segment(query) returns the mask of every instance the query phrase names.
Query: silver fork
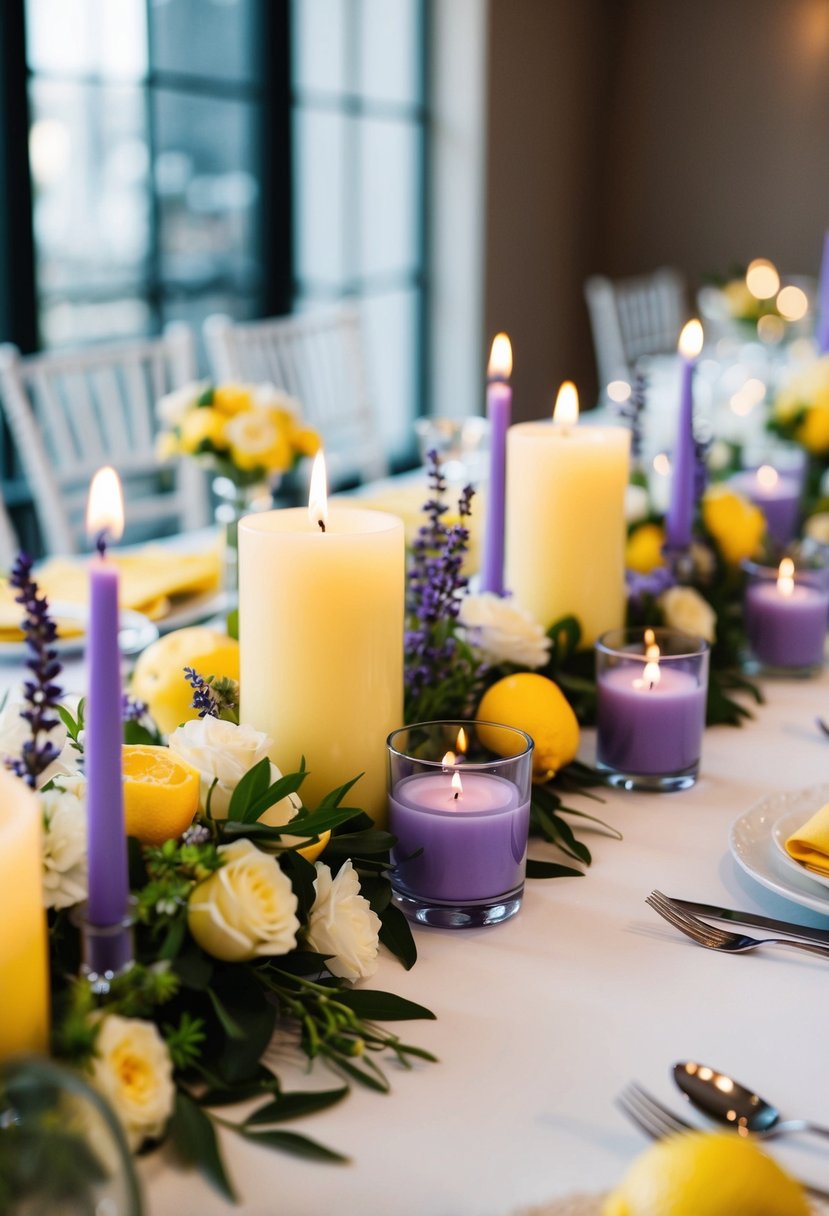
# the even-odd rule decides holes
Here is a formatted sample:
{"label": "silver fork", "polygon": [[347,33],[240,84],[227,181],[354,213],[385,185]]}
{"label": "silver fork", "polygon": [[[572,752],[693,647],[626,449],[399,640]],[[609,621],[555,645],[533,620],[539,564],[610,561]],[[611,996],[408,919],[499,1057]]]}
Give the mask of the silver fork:
{"label": "silver fork", "polygon": [[645,902],[682,933],[706,948],[733,953],[747,952],[765,945],[778,945],[829,958],[829,947],[785,938],[768,937],[758,938],[734,932],[710,924],[677,906],[661,892],[653,890]]}
{"label": "silver fork", "polygon": [[[663,1104],[636,1082],[630,1082],[617,1098],[616,1103],[625,1115],[646,1135],[652,1139],[659,1140],[671,1134],[702,1130],[697,1126],[690,1124]],[[829,1199],[829,1192],[813,1185],[802,1182],[801,1184],[808,1193],[818,1198]],[[761,1133],[750,1135],[750,1139],[763,1139],[768,1138]]]}

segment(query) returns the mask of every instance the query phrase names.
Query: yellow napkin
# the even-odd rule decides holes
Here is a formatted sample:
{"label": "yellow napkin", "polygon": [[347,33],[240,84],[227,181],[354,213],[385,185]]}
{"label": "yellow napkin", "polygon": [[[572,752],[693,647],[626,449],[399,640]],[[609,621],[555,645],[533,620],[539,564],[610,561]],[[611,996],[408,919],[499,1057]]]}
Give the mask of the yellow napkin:
{"label": "yellow napkin", "polygon": [[[403,520],[406,544],[410,546],[426,517],[422,509],[424,502],[432,496],[425,482],[389,488],[371,496],[351,495],[335,495],[331,501],[354,507],[380,510],[397,516]],[[476,492],[472,502],[472,513],[464,522],[470,533],[468,556],[464,566],[464,573],[471,575],[478,569],[480,539],[483,534],[484,505],[482,493]],[[449,525],[460,522],[455,501],[460,493],[447,492],[446,499],[450,509],[443,517],[444,522]]]}
{"label": "yellow napkin", "polygon": [[790,856],[805,867],[823,875],[829,876],[829,804],[826,804],[785,841],[785,847]]}

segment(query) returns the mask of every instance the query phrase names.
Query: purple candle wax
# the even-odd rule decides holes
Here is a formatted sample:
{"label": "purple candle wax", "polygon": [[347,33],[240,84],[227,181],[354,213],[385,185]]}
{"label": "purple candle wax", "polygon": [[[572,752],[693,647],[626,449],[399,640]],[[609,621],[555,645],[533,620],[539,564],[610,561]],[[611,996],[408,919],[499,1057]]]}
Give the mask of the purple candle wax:
{"label": "purple candle wax", "polygon": [[670,548],[683,549],[690,545],[695,509],[695,472],[696,462],[693,425],[694,413],[693,380],[696,363],[694,359],[685,358],[682,363],[681,378],[681,394],[676,442],[672,454],[672,473],[670,503],[666,519],[666,533],[667,543]]}
{"label": "purple candle wax", "polygon": [[487,413],[490,424],[490,461],[486,505],[486,523],[481,563],[480,590],[502,596],[504,591],[505,483],[506,453],[506,433],[511,419],[512,391],[508,383],[493,381],[487,387]]}
{"label": "purple candle wax", "polygon": [[735,489],[746,497],[762,510],[770,536],[781,546],[787,545],[795,535],[799,516],[800,478],[790,474],[779,474],[770,466],[762,466],[757,470],[738,474],[730,480]]}
{"label": "purple candle wax", "polygon": [[706,689],[691,672],[672,667],[663,662],[659,664],[658,680],[652,683],[643,678],[643,664],[626,664],[603,670],[597,682],[597,756],[599,763],[618,772],[645,775],[677,774],[699,763],[706,710]]}
{"label": "purple candle wax", "polygon": [[529,799],[521,801],[516,784],[491,773],[463,770],[462,777],[463,791],[456,800],[452,786],[453,771],[432,772],[410,776],[397,783],[389,797],[390,830],[398,839],[391,856],[396,866],[395,885],[415,896],[432,900],[467,902],[494,898],[514,892],[524,882],[529,820]]}
{"label": "purple candle wax", "polygon": [[797,582],[787,594],[781,591],[776,580],[769,578],[749,584],[746,591],[744,609],[747,636],[752,653],[762,663],[772,667],[793,669],[814,667],[822,664],[829,607],[829,590]]}

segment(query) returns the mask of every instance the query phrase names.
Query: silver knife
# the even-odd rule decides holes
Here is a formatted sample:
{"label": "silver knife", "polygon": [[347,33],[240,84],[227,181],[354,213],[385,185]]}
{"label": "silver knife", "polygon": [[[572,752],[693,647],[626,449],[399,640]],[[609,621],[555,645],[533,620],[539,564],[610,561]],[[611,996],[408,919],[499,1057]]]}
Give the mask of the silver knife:
{"label": "silver knife", "polygon": [[705,917],[737,924],[761,928],[809,941],[825,944],[829,944],[829,930],[821,929],[778,920],[758,914],[714,906],[703,903],[671,897],[673,902],[683,909]]}

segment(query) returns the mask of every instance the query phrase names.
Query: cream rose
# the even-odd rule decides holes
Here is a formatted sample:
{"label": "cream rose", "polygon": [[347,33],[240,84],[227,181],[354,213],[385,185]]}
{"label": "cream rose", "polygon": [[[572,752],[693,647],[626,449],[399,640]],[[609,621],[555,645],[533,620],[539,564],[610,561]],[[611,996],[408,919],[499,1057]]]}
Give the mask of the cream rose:
{"label": "cream rose", "polygon": [[[9,701],[0,712],[0,764],[9,758],[16,759],[21,757],[23,744],[32,737],[30,723],[20,715],[28,708],[23,702]],[[40,735],[41,741],[48,739],[58,750],[58,756],[37,778],[38,789],[59,774],[70,774],[77,771],[79,756],[68,737],[64,724],[60,721],[46,734]]]}
{"label": "cream rose", "polygon": [[167,428],[173,428],[179,426],[188,412],[196,407],[199,400],[209,386],[210,381],[191,382],[173,391],[159,399],[156,405],[156,415],[161,424]]}
{"label": "cream rose", "polygon": [[710,643],[714,641],[716,634],[716,615],[710,604],[693,588],[685,586],[675,586],[667,590],[660,598],[659,603],[667,625],[686,633],[700,636]]}
{"label": "cream rose", "polygon": [[376,969],[381,921],[360,892],[359,879],[349,859],[334,878],[327,864],[316,862],[317,877],[314,882],[316,896],[310,912],[306,935],[307,946],[318,953],[327,956],[327,968],[336,976],[352,981],[372,975]]}
{"label": "cream rose", "polygon": [[275,858],[257,849],[249,839],[240,839],[217,849],[224,862],[222,867],[196,886],[190,895],[188,907],[188,925],[195,940],[210,955],[227,962],[243,961],[262,956],[286,954],[295,947],[297,933],[300,927],[296,914],[298,903],[290,882]]}
{"label": "cream rose", "polygon": [[487,592],[467,595],[461,601],[459,620],[464,629],[468,641],[491,664],[511,663],[524,668],[537,668],[543,666],[549,658],[550,642],[541,625],[524,609],[513,600]]}
{"label": "cream rose", "polygon": [[43,848],[43,897],[46,908],[67,908],[81,902],[87,897],[86,811],[83,801],[76,793],[58,789],[39,793],[44,825]]}
{"label": "cream rose", "polygon": [[147,1138],[160,1137],[173,1110],[175,1094],[172,1063],[167,1047],[154,1024],[140,1019],[132,1019],[110,1014],[103,1019],[97,1038],[92,1067],[92,1082],[109,1102],[122,1124],[130,1147],[136,1151]]}
{"label": "cream rose", "polygon": [[[173,731],[168,742],[171,751],[199,772],[201,781],[200,807],[204,811],[209,791],[216,781],[210,800],[211,813],[216,818],[226,818],[231,795],[245,773],[269,754],[272,742],[268,736],[248,725],[239,725],[210,716],[186,722]],[[299,797],[295,794],[284,797],[262,816],[261,822],[274,826],[281,826],[294,818],[301,805]],[[277,766],[270,764],[271,784],[282,776]]]}

